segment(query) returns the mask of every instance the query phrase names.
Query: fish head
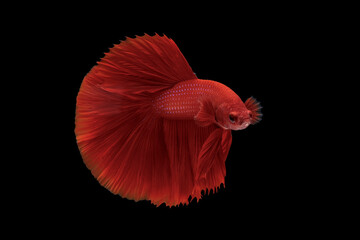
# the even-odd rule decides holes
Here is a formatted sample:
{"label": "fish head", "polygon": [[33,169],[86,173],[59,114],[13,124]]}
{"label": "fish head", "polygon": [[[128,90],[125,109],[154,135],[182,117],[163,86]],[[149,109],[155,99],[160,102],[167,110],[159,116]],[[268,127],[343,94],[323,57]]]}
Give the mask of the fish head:
{"label": "fish head", "polygon": [[252,122],[253,115],[252,111],[248,110],[244,104],[243,102],[239,103],[224,103],[219,106],[216,111],[216,118],[217,124],[221,127],[225,129],[238,130],[242,130],[248,127]]}

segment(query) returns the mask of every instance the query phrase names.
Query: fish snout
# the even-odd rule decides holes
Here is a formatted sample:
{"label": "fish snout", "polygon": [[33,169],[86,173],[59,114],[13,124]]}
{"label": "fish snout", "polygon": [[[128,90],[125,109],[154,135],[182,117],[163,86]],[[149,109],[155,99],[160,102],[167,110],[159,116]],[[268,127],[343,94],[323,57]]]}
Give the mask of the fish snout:
{"label": "fish snout", "polygon": [[240,124],[239,125],[239,130],[242,130],[246,128],[250,125],[251,122],[249,118],[242,120]]}

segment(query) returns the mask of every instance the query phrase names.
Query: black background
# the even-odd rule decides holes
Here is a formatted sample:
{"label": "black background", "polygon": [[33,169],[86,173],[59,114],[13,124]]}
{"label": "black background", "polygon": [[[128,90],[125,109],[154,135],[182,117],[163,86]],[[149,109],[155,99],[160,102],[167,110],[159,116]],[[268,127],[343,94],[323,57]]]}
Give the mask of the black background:
{"label": "black background", "polygon": [[[41,182],[38,186],[41,197],[35,197],[36,201],[51,213],[54,209],[58,214],[65,213],[75,218],[97,214],[101,216],[141,217],[142,221],[150,221],[153,216],[167,217],[174,216],[190,220],[198,219],[230,222],[235,218],[237,224],[243,223],[255,228],[258,224],[269,225],[292,225],[287,221],[305,213],[313,196],[312,192],[303,195],[307,176],[302,171],[304,164],[301,151],[293,149],[296,144],[297,123],[292,119],[291,110],[297,107],[297,100],[291,97],[300,90],[301,82],[305,75],[304,70],[312,67],[311,63],[305,60],[317,33],[317,25],[309,24],[301,14],[293,16],[294,12],[275,12],[264,9],[260,12],[254,9],[249,13],[243,10],[239,13],[233,12],[229,15],[215,16],[210,13],[204,17],[195,14],[168,16],[155,22],[144,19],[134,22],[129,18],[80,18],[75,21],[62,22],[62,17],[41,40],[42,55],[51,77],[46,86],[52,90],[47,92],[40,98],[46,118],[45,131],[42,143],[44,150],[42,154],[46,162],[43,168]],[[104,55],[112,46],[129,37],[146,33],[152,35],[156,33],[166,35],[175,41],[198,78],[218,81],[230,87],[245,101],[250,96],[255,97],[262,105],[263,118],[261,122],[244,130],[232,133],[233,141],[226,163],[227,174],[224,185],[217,193],[204,196],[198,203],[193,201],[189,205],[169,208],[163,205],[156,207],[148,201],[135,202],[114,195],[100,185],[83,163],[75,140],[74,127],[76,97],[84,76]]]}

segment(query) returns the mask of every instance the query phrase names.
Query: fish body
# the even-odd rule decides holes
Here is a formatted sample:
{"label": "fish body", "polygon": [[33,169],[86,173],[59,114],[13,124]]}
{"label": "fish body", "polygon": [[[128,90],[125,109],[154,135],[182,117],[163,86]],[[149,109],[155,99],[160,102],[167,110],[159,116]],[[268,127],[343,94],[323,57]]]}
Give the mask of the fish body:
{"label": "fish body", "polygon": [[[164,118],[181,120],[182,119],[194,119],[199,112],[199,110],[205,102],[209,102],[213,109],[218,109],[226,103],[228,113],[218,113],[218,118],[222,118],[222,115],[230,116],[228,115],[233,112],[234,118],[237,118],[236,126],[231,126],[225,124],[221,125],[215,118],[214,121],[208,120],[225,129],[231,129],[236,130],[245,129],[251,122],[250,117],[251,111],[247,109],[245,105],[237,94],[228,87],[221,83],[210,80],[195,79],[181,82],[170,89],[163,92],[154,99],[154,107],[157,113]],[[209,114],[214,114],[214,119],[216,116],[216,110],[213,113],[209,112]]]}
{"label": "fish body", "polygon": [[180,82],[170,89],[165,91],[156,97],[154,106],[157,112],[163,117],[175,119],[193,119],[199,111],[201,101],[211,101],[216,107],[225,101],[229,102],[240,103],[241,101],[239,97],[228,87],[216,81],[195,79],[196,80],[191,80]]}
{"label": "fish body", "polygon": [[200,200],[202,191],[216,191],[224,181],[226,173],[225,163],[232,141],[231,130],[241,130],[261,120],[260,105],[253,97],[243,102],[237,94],[228,87],[216,81],[198,79],[174,42],[165,36],[153,36],[145,35],[133,39],[129,38],[112,48],[84,78],[77,99],[75,126],[76,139],[84,162],[101,185],[113,193],[135,201],[149,200],[156,205],[164,203],[168,206],[187,204],[190,198]]}

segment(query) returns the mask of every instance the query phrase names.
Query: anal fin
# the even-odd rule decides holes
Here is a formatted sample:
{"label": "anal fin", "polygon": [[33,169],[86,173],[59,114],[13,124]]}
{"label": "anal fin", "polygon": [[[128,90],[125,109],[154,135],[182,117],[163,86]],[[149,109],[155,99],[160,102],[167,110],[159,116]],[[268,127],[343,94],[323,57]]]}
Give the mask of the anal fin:
{"label": "anal fin", "polygon": [[216,156],[219,150],[223,150],[219,147],[221,147],[222,131],[223,130],[219,128],[217,129],[211,133],[204,143],[201,150],[199,154],[198,163],[195,179],[203,178],[212,166],[216,158]]}
{"label": "anal fin", "polygon": [[216,128],[209,136],[204,143],[199,154],[198,163],[195,174],[195,183],[194,188],[192,193],[192,197],[199,199],[201,198],[201,190],[215,190],[222,184],[224,184],[225,175],[226,175],[225,163],[232,141],[231,130],[224,130],[220,128]]}

